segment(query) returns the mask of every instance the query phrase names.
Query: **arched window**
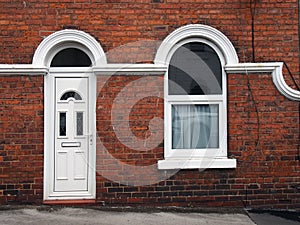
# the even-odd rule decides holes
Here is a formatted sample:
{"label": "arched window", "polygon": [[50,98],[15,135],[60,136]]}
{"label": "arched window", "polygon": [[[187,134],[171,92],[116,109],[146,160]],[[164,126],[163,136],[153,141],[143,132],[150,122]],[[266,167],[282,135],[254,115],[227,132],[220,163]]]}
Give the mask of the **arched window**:
{"label": "arched window", "polygon": [[221,63],[217,54],[211,47],[206,44],[199,42],[191,42],[183,45],[178,48],[174,53],[169,64],[168,79],[169,95],[203,95],[222,94],[222,74]]}
{"label": "arched window", "polygon": [[[221,64],[217,54],[211,47],[206,44],[199,42],[189,42],[179,47],[173,54],[169,65],[168,74],[168,96],[174,96],[179,95],[184,102],[178,103],[174,102],[171,109],[172,119],[172,149],[196,149],[219,148],[219,110],[220,106],[219,103],[223,101],[222,90],[222,75]],[[209,98],[214,95],[215,102],[210,103]],[[194,100],[190,100],[190,96],[194,96]],[[203,99],[204,95],[206,99]]]}
{"label": "arched window", "polygon": [[237,59],[234,48],[226,37],[221,33],[213,28],[202,25],[189,25],[176,30],[170,34],[161,45],[155,59],[155,63],[163,63],[168,65],[168,70],[165,76],[165,129],[164,152],[164,160],[158,161],[158,169],[180,169],[203,168],[236,168],[236,159],[227,159],[227,105],[226,74],[224,68],[227,62],[233,62]]}
{"label": "arched window", "polygon": [[76,48],[67,48],[58,52],[54,57],[51,62],[51,67],[87,67],[91,66],[92,63],[88,55],[84,52],[83,51]]}
{"label": "arched window", "polygon": [[81,95],[74,91],[69,91],[65,93],[61,96],[60,100],[69,100],[67,99],[72,98],[76,100],[82,100],[82,99]]}
{"label": "arched window", "polygon": [[226,115],[225,109],[226,97],[226,88],[222,85],[226,83],[223,71],[221,61],[216,51],[208,44],[196,39],[190,39],[178,44],[173,51],[170,59],[167,76],[168,77],[167,92],[170,120],[168,124],[171,140],[168,144],[169,153],[167,157],[173,157],[188,158],[192,155],[198,157],[209,157],[220,156],[221,149],[226,146],[222,145],[224,132],[226,125],[223,115]]}

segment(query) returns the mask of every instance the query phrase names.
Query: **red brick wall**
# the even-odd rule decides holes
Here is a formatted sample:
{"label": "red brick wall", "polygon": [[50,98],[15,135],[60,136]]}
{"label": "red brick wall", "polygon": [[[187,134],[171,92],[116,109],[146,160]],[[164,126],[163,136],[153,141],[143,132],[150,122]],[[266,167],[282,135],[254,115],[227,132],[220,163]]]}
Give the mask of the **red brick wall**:
{"label": "red brick wall", "polygon": [[[233,186],[239,193],[244,193],[244,200],[250,206],[259,206],[284,208],[288,203],[299,207],[299,153],[298,149],[299,141],[299,103],[288,101],[280,94],[272,84],[270,75],[255,74],[251,75],[228,75],[228,115],[229,151],[233,157],[238,158],[238,165]],[[251,92],[247,87],[250,83]]]}
{"label": "red brick wall", "polygon": [[[201,171],[195,170],[182,170],[165,180],[145,186],[128,186],[121,182],[128,181],[128,174],[136,179],[137,184],[145,179],[153,180],[153,174],[149,174],[150,170],[146,172],[150,164],[155,164],[158,159],[163,159],[163,144],[151,151],[141,153],[129,148],[117,138],[111,121],[112,109],[118,94],[130,83],[140,78],[135,76],[128,77],[122,76],[113,77],[107,80],[107,77],[98,78],[99,93],[97,105],[97,127],[98,135],[104,146],[98,146],[97,165],[97,198],[99,202],[104,202],[108,205],[138,205],[208,206],[257,207],[274,208],[299,207],[299,167],[298,138],[299,132],[298,103],[287,100],[278,92],[272,83],[271,74],[228,74],[228,133],[229,157],[237,158],[238,164],[237,169],[218,169]],[[138,126],[132,127],[133,134],[141,138],[148,138],[145,134],[148,130],[147,124],[152,116],[162,116],[163,104],[157,104],[156,98],[149,98],[144,105],[145,100],[137,102],[133,109],[133,113],[138,107],[139,121],[132,115],[129,123],[138,121]],[[136,166],[136,170],[131,171],[115,164],[122,163]],[[160,77],[156,77],[157,83],[151,87],[159,86],[163,87],[163,81]],[[118,106],[123,109],[132,105],[129,100]],[[142,91],[137,87],[131,90],[137,95]],[[114,158],[109,157],[102,152],[102,147]],[[138,172],[139,166],[145,166],[145,171]],[[152,109],[159,109],[159,113],[151,114]],[[109,180],[118,181],[123,184],[118,184]],[[251,91],[247,88],[250,83]]]}
{"label": "red brick wall", "polygon": [[[31,63],[34,51],[45,36],[65,28],[74,28],[82,30],[94,36],[108,54],[108,62],[152,62],[160,41],[177,28],[186,24],[199,23],[217,28],[229,38],[236,49],[241,62],[285,61],[298,82],[299,78],[298,4],[296,0],[286,1],[258,0],[254,14],[254,43],[252,47],[251,14],[249,1],[221,1],[217,0],[205,1],[195,1],[147,0],[138,2],[106,0],[89,0],[15,1],[1,0],[0,5],[0,63]],[[137,205],[224,206],[242,206],[278,208],[300,208],[299,188],[300,184],[299,165],[299,103],[288,100],[278,93],[273,84],[270,74],[258,75],[228,74],[228,137],[229,155],[236,158],[238,162],[237,168],[232,170],[219,169],[202,171],[194,170],[183,170],[156,184],[145,186],[132,186],[120,185],[105,178],[102,173],[97,173],[97,200],[114,205]],[[2,77],[0,79],[0,195],[1,203],[14,202],[42,202],[43,159],[43,77]],[[100,139],[111,154],[125,164],[138,166],[154,164],[163,157],[163,143],[149,152],[137,152],[125,146],[118,140],[111,124],[110,115],[114,100],[126,86],[140,78],[136,76],[116,76],[109,79],[102,89],[105,77],[98,77],[97,130]],[[133,133],[142,140],[150,136],[148,124],[153,117],[163,118],[163,101],[154,96],[137,101],[130,115],[130,127]],[[119,179],[129,174],[120,174],[115,169],[115,162],[105,156],[99,143],[97,154],[97,171],[104,168]],[[156,90],[163,90],[163,78],[157,75],[151,85]],[[157,174],[150,170],[148,177],[141,172],[135,171],[136,176],[142,179],[156,179]],[[290,77],[285,73],[286,81],[293,86]],[[157,121],[158,131],[162,128],[162,120]],[[144,89],[138,86],[133,92],[139,93]],[[124,102],[123,107],[128,107],[132,102]]]}
{"label": "red brick wall", "polygon": [[0,76],[0,204],[13,203],[24,203],[41,202],[43,194],[42,190],[43,184],[43,114],[43,76],[30,77],[26,76]]}

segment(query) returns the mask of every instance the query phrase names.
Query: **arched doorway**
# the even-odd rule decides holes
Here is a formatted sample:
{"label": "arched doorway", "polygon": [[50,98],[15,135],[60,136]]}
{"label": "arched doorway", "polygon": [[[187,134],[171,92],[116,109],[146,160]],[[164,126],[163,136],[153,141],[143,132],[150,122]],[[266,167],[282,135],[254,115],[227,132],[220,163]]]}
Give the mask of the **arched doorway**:
{"label": "arched doorway", "polygon": [[96,145],[95,141],[96,133],[96,118],[95,113],[96,91],[96,79],[91,67],[106,64],[106,60],[105,55],[99,43],[87,33],[76,30],[63,30],[54,33],[43,40],[36,50],[33,60],[33,65],[45,66],[49,67],[49,74],[45,75],[44,86],[44,185],[44,200],[92,199],[95,199],[96,179],[95,173]]}

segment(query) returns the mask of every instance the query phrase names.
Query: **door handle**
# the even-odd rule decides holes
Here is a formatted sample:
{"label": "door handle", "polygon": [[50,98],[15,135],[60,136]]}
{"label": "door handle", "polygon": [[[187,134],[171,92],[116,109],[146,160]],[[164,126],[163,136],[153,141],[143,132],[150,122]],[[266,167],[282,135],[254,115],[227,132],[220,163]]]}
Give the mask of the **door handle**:
{"label": "door handle", "polygon": [[89,138],[90,145],[93,145],[93,135],[91,134],[90,133]]}

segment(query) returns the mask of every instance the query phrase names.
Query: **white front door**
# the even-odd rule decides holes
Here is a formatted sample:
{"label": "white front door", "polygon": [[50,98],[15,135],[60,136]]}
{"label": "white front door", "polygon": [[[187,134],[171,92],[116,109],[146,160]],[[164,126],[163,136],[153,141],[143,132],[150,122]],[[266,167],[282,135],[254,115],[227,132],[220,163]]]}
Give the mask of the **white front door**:
{"label": "white front door", "polygon": [[89,132],[89,80],[87,77],[79,78],[81,77],[74,78],[70,77],[66,78],[60,77],[56,77],[55,80],[55,132],[54,166],[54,179],[53,192],[66,192],[70,193],[75,192],[87,192],[89,187],[89,151],[90,141],[92,141],[92,136]]}

